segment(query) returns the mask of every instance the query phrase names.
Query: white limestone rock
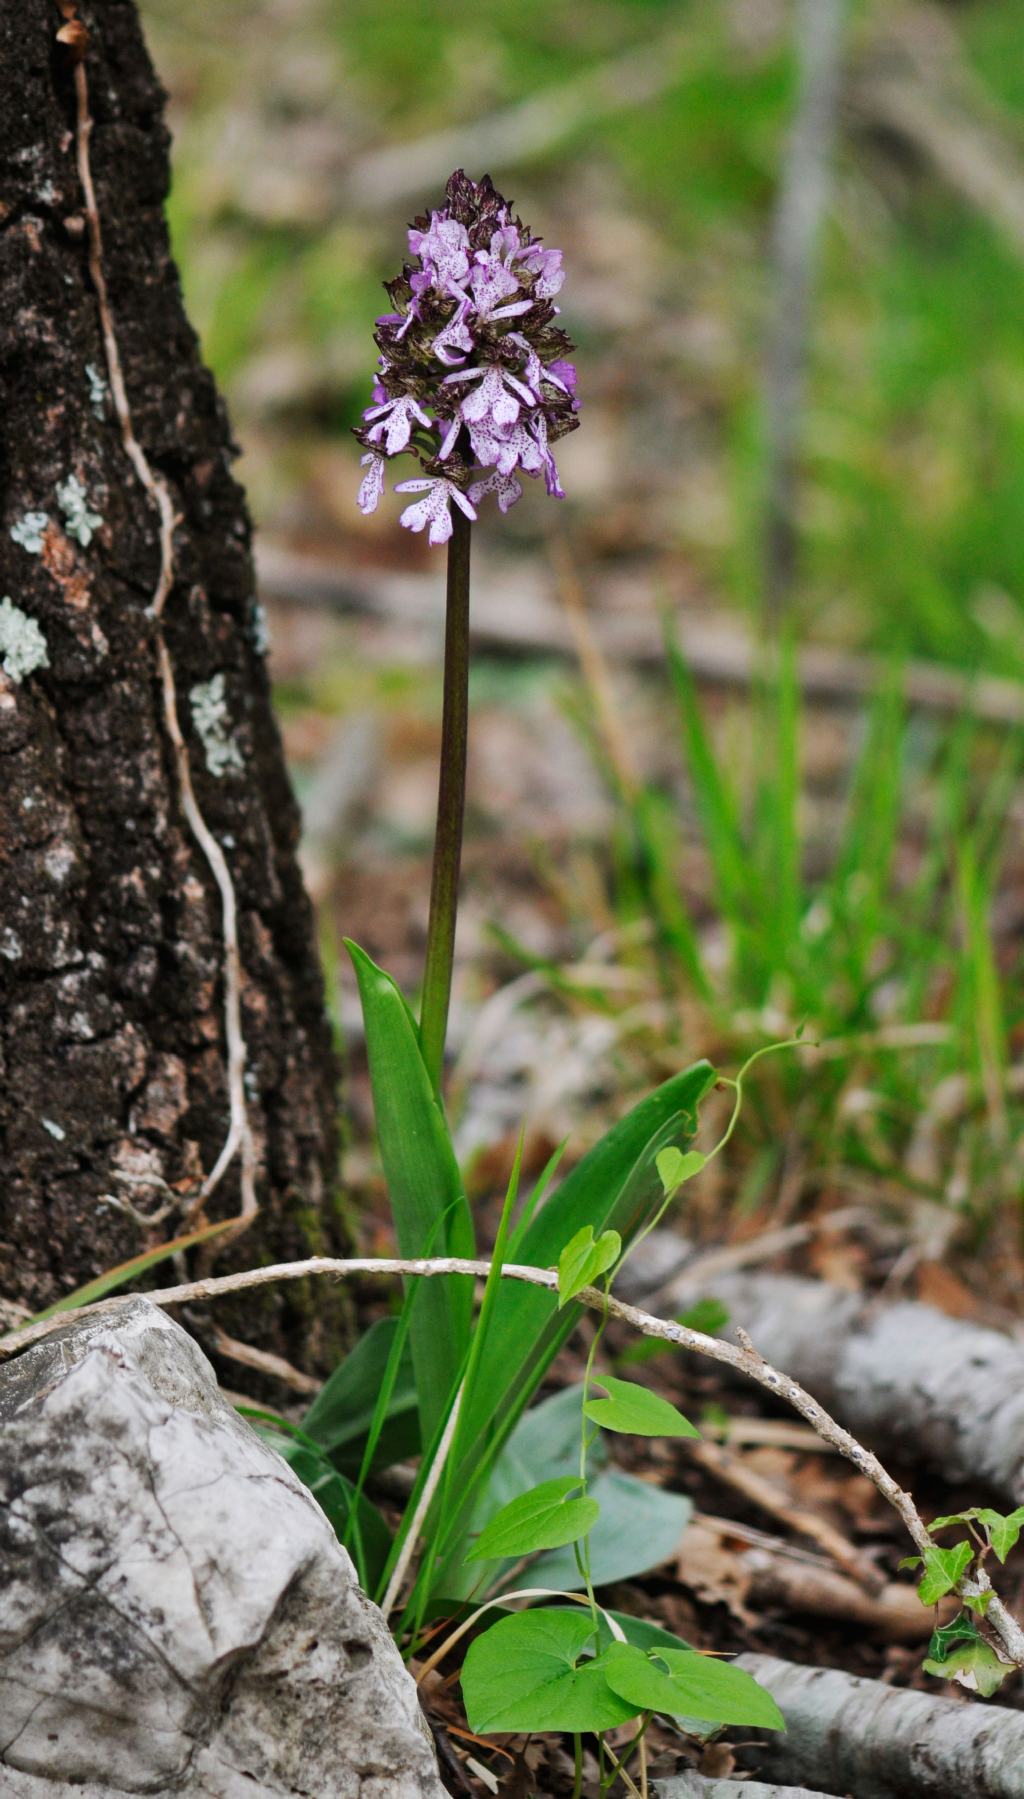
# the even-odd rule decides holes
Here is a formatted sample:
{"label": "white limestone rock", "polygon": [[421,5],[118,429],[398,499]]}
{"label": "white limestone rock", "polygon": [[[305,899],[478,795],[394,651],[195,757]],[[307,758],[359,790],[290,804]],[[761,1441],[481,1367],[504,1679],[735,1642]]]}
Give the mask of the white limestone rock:
{"label": "white limestone rock", "polygon": [[378,1611],[360,1591],[352,1564],[320,1510],[288,1468],[222,1400],[209,1364],[190,1337],[148,1301],[133,1298],[101,1317],[82,1318],[0,1368],[0,1790],[6,1799],[112,1799],[125,1794],[186,1799],[443,1799],[430,1738],[410,1680]]}

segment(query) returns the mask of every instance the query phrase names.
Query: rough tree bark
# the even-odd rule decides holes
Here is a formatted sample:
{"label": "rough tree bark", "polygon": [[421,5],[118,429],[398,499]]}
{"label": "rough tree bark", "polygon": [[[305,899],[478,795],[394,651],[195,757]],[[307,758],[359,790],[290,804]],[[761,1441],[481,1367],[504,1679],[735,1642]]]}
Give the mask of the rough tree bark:
{"label": "rough tree bark", "polygon": [[[234,451],[224,411],[185,315],[162,212],[170,175],[162,99],[131,0],[19,0],[0,9],[0,881],[0,1295],[37,1308],[114,1263],[205,1220],[260,1210],[230,1259],[277,1259],[340,1244],[334,1197],[334,1072],[310,911],[295,861],[298,820],[271,711],[244,498],[230,471]],[[260,1329],[265,1348],[310,1349],[303,1299],[279,1291]],[[230,914],[237,904],[237,960]]]}

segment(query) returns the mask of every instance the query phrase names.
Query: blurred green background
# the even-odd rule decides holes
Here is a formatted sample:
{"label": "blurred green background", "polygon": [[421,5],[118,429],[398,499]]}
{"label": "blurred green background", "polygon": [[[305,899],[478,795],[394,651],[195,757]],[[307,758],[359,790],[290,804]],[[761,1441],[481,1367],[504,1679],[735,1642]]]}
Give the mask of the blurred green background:
{"label": "blurred green background", "polygon": [[[404,222],[439,189],[417,179],[424,139],[462,127],[500,146],[482,161],[536,229],[568,251],[565,321],[579,338],[588,427],[563,453],[574,506],[615,552],[616,528],[671,555],[707,605],[749,607],[758,597],[764,351],[772,304],[771,222],[797,90],[794,11],[779,0],[517,0],[217,0],[144,0],[151,44],[172,96],[176,146],[172,223],[191,313],[232,406],[258,519],[268,527],[364,537],[346,511],[353,456],[345,433],[366,403],[380,281],[398,266]],[[1018,9],[999,0],[913,5],[865,0],[848,6],[836,158],[809,339],[810,370],[801,433],[801,563],[793,601],[801,624],[822,638],[890,647],[896,635],[920,655],[1020,672],[1024,494],[1024,75]],[[545,143],[504,141],[506,110],[542,96],[555,114]],[[572,86],[590,71],[625,91],[572,117]],[[388,180],[374,153],[407,145],[405,178]],[[394,529],[378,517],[368,535],[383,555]]]}

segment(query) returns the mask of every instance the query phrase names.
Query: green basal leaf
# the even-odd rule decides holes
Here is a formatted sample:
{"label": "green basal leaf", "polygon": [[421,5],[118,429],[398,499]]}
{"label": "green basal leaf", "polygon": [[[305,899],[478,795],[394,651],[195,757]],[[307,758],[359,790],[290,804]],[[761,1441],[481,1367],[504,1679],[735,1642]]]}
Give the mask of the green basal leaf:
{"label": "green basal leaf", "polygon": [[[358,1470],[367,1440],[373,1427],[388,1374],[389,1362],[397,1347],[400,1319],[388,1317],[376,1320],[339,1365],[330,1374],[304,1416],[303,1427],[344,1473]],[[386,1467],[420,1451],[418,1406],[411,1353],[407,1341],[402,1349],[393,1385],[386,1404],[371,1465],[376,1468]]]}
{"label": "green basal leaf", "polygon": [[672,1196],[682,1184],[701,1171],[707,1163],[707,1156],[695,1150],[682,1151],[677,1146],[669,1146],[661,1151],[655,1160],[665,1196]]}
{"label": "green basal leaf", "polygon": [[917,1589],[920,1600],[926,1606],[933,1605],[948,1592],[952,1590],[971,1563],[974,1553],[972,1545],[965,1540],[948,1550],[936,1546],[928,1548],[923,1555],[925,1573]]}
{"label": "green basal leaf", "polygon": [[[416,1023],[396,983],[355,944],[345,940],[357,977],[364,1022],[378,1141],[400,1254],[404,1257],[447,1256],[473,1257],[475,1244],[472,1222],[445,1118],[423,1058]],[[468,1277],[422,1279],[417,1283],[409,1330],[423,1446],[432,1442],[449,1409],[469,1346],[472,1306],[472,1280]]]}
{"label": "green basal leaf", "polygon": [[[649,1621],[607,1608],[601,1608],[598,1619],[597,1649],[601,1652],[617,1639],[609,1624],[611,1619],[620,1630],[625,1640],[635,1644],[643,1650],[660,1652],[665,1648],[681,1651],[690,1651],[692,1646],[676,1635]],[[578,1607],[550,1608],[563,1609],[576,1616]]]}
{"label": "green basal leaf", "polygon": [[584,1654],[594,1642],[594,1626],[589,1611],[572,1612],[545,1608],[504,1617],[474,1641],[466,1657],[460,1678],[468,1723],[474,1732],[595,1732],[611,1729],[635,1716],[638,1709],[613,1691],[606,1680],[601,1659]]}
{"label": "green basal leaf", "polygon": [[607,1681],[614,1691],[636,1707],[712,1723],[785,1730],[785,1720],[773,1697],[742,1669],[691,1651],[661,1649],[648,1653],[633,1644],[612,1643],[600,1658]]}
{"label": "green basal leaf", "polygon": [[[697,1127],[699,1104],[715,1079],[715,1070],[704,1061],[670,1079],[622,1119],[549,1196],[515,1246],[515,1259],[545,1269],[555,1266],[566,1242],[589,1222],[597,1236],[608,1228],[618,1231],[625,1248],[665,1201],[654,1159],[668,1143],[691,1139]],[[574,1301],[560,1309],[557,1294],[504,1282],[497,1297],[494,1318],[471,1396],[467,1396],[460,1418],[468,1447],[452,1467],[451,1492],[465,1495],[465,1502],[446,1530],[434,1590],[453,1594],[459,1590],[461,1551],[458,1543],[498,1454],[536,1392],[550,1364],[579,1321],[580,1308]]]}
{"label": "green basal leaf", "polygon": [[600,1517],[600,1505],[590,1497],[569,1497],[579,1491],[580,1477],[569,1475],[544,1482],[507,1504],[490,1520],[467,1557],[467,1561],[499,1559],[567,1545],[586,1535]]}
{"label": "green basal leaf", "polygon": [[606,1388],[609,1398],[588,1400],[583,1407],[585,1415],[603,1428],[623,1434],[699,1438],[700,1432],[666,1399],[643,1386],[608,1375],[594,1376],[594,1384]]}
{"label": "green basal leaf", "polygon": [[560,1253],[558,1265],[559,1309],[582,1290],[592,1285],[597,1278],[615,1264],[621,1253],[621,1239],[617,1231],[608,1230],[595,1240],[593,1226],[588,1224],[581,1228]]}

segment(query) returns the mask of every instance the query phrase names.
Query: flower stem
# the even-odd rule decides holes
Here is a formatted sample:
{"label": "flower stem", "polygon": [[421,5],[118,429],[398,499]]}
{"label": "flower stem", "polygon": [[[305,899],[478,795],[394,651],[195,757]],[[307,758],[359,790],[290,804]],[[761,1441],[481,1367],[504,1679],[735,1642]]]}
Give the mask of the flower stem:
{"label": "flower stem", "polygon": [[471,524],[458,507],[453,507],[453,529],[448,548],[442,737],[437,816],[430,900],[426,959],[421,1006],[420,1031],[424,1059],[435,1088],[440,1095],[451,988],[463,827],[468,730],[469,612]]}

